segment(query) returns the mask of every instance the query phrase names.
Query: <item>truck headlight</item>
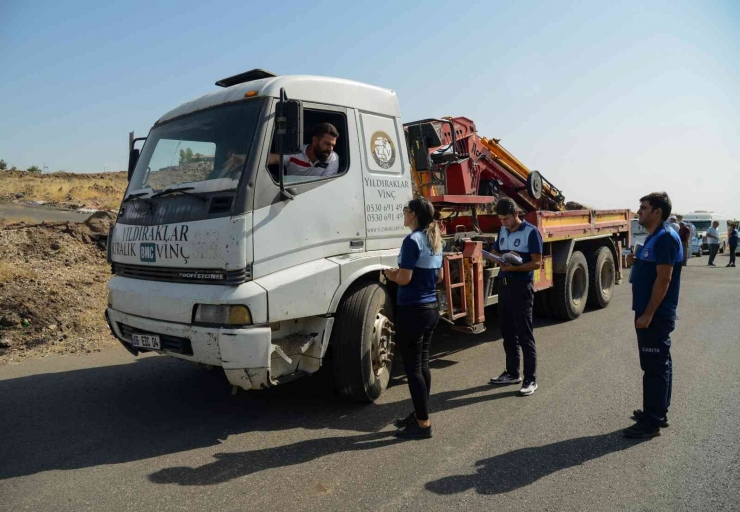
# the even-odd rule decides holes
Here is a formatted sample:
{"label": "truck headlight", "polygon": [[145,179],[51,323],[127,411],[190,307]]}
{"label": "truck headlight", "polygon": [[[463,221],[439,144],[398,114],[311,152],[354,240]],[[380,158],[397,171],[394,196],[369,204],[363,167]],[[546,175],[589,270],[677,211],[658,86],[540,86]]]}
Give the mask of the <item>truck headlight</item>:
{"label": "truck headlight", "polygon": [[197,304],[195,310],[194,323],[205,324],[233,325],[237,326],[242,325],[252,325],[252,318],[248,307],[243,305],[223,305]]}

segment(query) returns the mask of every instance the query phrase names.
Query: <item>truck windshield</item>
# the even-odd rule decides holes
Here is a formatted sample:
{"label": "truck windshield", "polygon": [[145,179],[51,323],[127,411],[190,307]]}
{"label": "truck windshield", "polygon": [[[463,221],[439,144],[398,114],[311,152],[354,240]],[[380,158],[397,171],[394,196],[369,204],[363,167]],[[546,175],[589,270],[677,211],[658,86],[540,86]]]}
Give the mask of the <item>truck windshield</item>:
{"label": "truck windshield", "polygon": [[236,188],[243,171],[251,149],[262,103],[257,100],[250,100],[192,114],[154,128],[148,136],[129,185],[126,197],[141,192],[153,193],[163,190],[182,187],[185,183],[189,186],[188,193],[208,192]]}
{"label": "truck windshield", "polygon": [[706,231],[711,225],[711,221],[689,221],[692,222],[698,231]]}

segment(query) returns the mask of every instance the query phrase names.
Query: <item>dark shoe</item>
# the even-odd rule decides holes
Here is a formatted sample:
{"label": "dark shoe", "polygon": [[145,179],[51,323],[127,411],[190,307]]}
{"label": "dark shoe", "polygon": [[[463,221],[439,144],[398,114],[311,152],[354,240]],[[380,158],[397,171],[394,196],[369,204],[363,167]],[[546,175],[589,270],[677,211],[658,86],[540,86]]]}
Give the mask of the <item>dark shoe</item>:
{"label": "dark shoe", "polygon": [[[650,422],[647,416],[642,410],[638,409],[633,411],[633,415],[629,418],[636,422]],[[670,427],[666,417],[663,421],[659,423],[659,428],[665,428]]]}
{"label": "dark shoe", "polygon": [[417,422],[415,412],[412,411],[407,417],[403,418],[396,419],[394,423],[395,427],[400,429]]}
{"label": "dark shoe", "polygon": [[517,384],[522,382],[522,377],[515,377],[506,371],[505,371],[498,377],[490,380],[489,383],[493,385],[506,385]]}
{"label": "dark shoe", "polygon": [[408,424],[404,429],[400,430],[395,433],[396,437],[406,439],[428,439],[432,437],[432,430],[431,426],[426,428],[420,427],[416,421],[412,424]]}
{"label": "dark shoe", "polygon": [[624,437],[635,439],[646,439],[662,435],[659,427],[649,423],[643,422],[639,422],[634,425],[623,430]]}
{"label": "dark shoe", "polygon": [[713,263],[708,263],[708,266],[717,266]]}

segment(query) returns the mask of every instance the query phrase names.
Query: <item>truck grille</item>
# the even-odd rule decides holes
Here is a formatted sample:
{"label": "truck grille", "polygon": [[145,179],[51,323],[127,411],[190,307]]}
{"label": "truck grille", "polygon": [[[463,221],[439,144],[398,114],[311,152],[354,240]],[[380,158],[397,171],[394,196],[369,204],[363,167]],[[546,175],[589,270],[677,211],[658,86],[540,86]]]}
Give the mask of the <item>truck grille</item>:
{"label": "truck grille", "polygon": [[[142,330],[122,323],[118,322],[118,326],[124,338],[130,343],[132,339],[132,334],[140,334],[155,335],[159,336],[162,350],[179,354],[192,356],[193,352],[190,339]],[[147,349],[138,349],[142,351]]]}
{"label": "truck grille", "polygon": [[112,263],[112,274],[136,279],[182,283],[208,284],[238,285],[251,280],[252,274],[250,265],[243,269],[228,271],[224,270],[177,268],[171,268]]}

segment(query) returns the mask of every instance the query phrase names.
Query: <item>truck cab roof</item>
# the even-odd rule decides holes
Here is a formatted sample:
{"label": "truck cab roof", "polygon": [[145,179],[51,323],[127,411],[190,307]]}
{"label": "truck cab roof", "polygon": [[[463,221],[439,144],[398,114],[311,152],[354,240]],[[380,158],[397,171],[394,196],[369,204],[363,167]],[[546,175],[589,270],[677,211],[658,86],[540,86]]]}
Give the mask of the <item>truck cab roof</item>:
{"label": "truck cab roof", "polygon": [[354,108],[393,117],[401,117],[396,93],[391,90],[345,79],[304,75],[294,75],[292,76],[277,76],[248,81],[217,90],[181,105],[163,115],[155,124],[160,124],[197,111],[245,99],[247,93],[255,91],[250,97],[266,97],[279,98],[280,88],[284,87],[289,99]]}

